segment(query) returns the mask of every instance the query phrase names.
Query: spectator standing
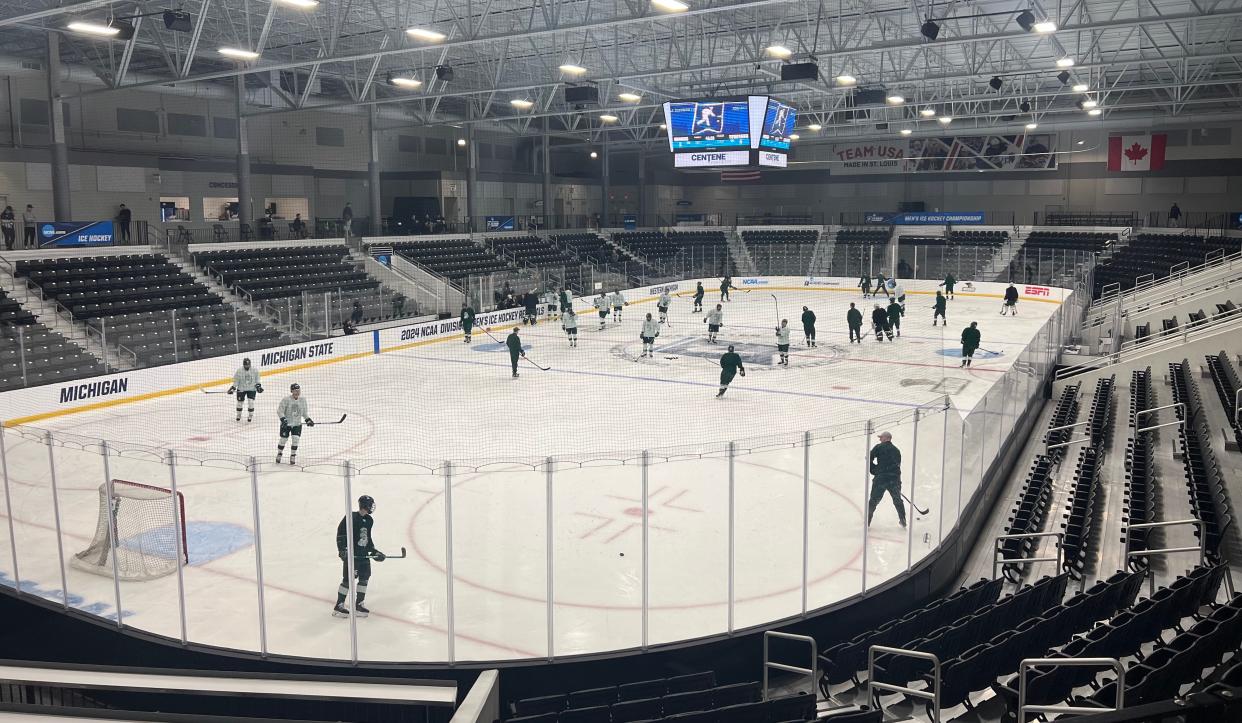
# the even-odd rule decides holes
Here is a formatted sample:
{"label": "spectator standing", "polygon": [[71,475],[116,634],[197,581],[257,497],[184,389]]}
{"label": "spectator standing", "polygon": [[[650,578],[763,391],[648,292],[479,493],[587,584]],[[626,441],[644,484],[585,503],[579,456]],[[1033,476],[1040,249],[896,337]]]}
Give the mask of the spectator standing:
{"label": "spectator standing", "polygon": [[350,203],[348,201],[341,213],[341,218],[344,235],[348,236],[352,235],[352,229],[353,211]]}
{"label": "spectator standing", "polygon": [[294,220],[290,224],[290,228],[298,239],[303,239],[307,238],[306,222],[301,217],[300,213],[297,213]]}
{"label": "spectator standing", "polygon": [[130,228],[132,216],[131,211],[122,203],[115,218],[118,228],[121,244],[127,244],[130,239]]}
{"label": "spectator standing", "polygon": [[23,239],[23,248],[37,248],[37,242],[36,229],[37,219],[35,214],[33,205],[28,204],[22,216],[24,236]]}
{"label": "spectator standing", "polygon": [[1168,216],[1170,226],[1180,226],[1181,210],[1176,202],[1174,202],[1169,211]]}
{"label": "spectator standing", "polygon": [[0,230],[2,230],[6,250],[12,250],[15,243],[15,214],[12,206],[6,206],[0,214]]}

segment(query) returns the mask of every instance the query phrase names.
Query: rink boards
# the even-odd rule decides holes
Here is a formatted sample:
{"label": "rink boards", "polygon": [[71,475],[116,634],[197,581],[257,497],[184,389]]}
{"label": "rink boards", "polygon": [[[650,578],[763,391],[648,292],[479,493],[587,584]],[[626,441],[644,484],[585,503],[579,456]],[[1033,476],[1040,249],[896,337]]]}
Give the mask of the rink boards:
{"label": "rink boards", "polygon": [[[265,380],[292,372],[459,338],[462,332],[457,317],[379,329],[368,332],[265,349],[253,349],[234,354],[124,372],[0,393],[0,407],[4,409],[2,424],[9,427],[115,406],[180,394],[200,393],[204,389],[226,387],[244,358],[249,358]],[[737,277],[733,294],[770,293],[780,291],[857,293],[857,278],[816,277]],[[702,282],[706,293],[704,303],[709,307],[719,290],[719,277],[686,280],[622,290],[629,303],[653,302],[665,290],[678,297],[692,297],[697,282]],[[522,308],[477,314],[476,328],[503,331],[521,324]],[[1019,285],[1020,300],[1059,304],[1072,292],[1066,289],[1033,285]],[[1008,284],[998,282],[960,282],[956,295],[1001,299]],[[907,294],[934,296],[939,284],[927,280],[902,282]],[[587,319],[593,311],[591,296],[574,298],[574,308]],[[265,385],[272,394],[283,395],[282,384],[278,381]]]}

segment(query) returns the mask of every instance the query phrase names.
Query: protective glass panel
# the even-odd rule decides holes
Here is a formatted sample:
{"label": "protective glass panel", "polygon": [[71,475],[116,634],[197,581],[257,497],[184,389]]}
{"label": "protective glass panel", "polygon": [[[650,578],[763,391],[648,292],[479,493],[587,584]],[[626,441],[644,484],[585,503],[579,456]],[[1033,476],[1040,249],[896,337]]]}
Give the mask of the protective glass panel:
{"label": "protective glass panel", "polygon": [[804,457],[799,438],[795,435],[789,443],[751,450],[739,446],[734,459],[735,499],[735,603],[734,628],[744,628],[801,612],[803,501]]}
{"label": "protective glass panel", "polygon": [[[909,540],[910,563],[915,564],[924,557],[938,544],[941,510],[939,504],[943,482],[941,473],[945,454],[943,418],[946,412],[945,407],[941,406],[921,409],[915,438],[911,440],[911,458],[908,482],[904,485],[910,498],[910,507],[908,536]],[[927,514],[920,513],[919,509],[926,510]]]}
{"label": "protective glass panel", "polygon": [[809,541],[808,608],[812,610],[837,602],[860,592],[862,585],[861,567],[866,503],[864,484],[866,471],[865,458],[870,440],[863,437],[863,429],[860,425],[830,433],[812,434],[810,449],[811,489],[809,511]]}

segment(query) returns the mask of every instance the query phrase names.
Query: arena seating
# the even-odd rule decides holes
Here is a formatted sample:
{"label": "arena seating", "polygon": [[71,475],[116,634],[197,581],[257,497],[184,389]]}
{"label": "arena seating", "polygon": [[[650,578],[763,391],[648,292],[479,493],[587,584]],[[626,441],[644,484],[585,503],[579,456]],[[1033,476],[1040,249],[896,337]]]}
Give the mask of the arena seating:
{"label": "arena seating", "polygon": [[613,236],[614,242],[648,259],[661,259],[670,258],[688,250],[700,253],[707,249],[719,249],[722,253],[727,254],[727,238],[723,231],[671,231],[666,234],[658,231],[620,232]]}
{"label": "arena seating", "polygon": [[22,307],[17,300],[8,296],[4,289],[0,289],[0,326],[9,325],[27,325],[36,322],[33,314]]}
{"label": "arena seating", "polygon": [[[104,374],[105,370],[101,362],[77,345],[39,323],[26,311],[0,324],[0,391]],[[0,307],[6,306],[11,300],[0,291]],[[23,358],[25,367],[25,375],[23,378]]]}
{"label": "arena seating", "polygon": [[493,237],[485,239],[487,246],[503,257],[506,254],[512,255],[518,262],[538,267],[571,265],[577,263],[575,259],[553,243],[536,236],[524,237]]}
{"label": "arena seating", "polygon": [[1158,280],[1168,276],[1172,267],[1183,264],[1195,267],[1204,263],[1207,255],[1215,253],[1232,253],[1239,250],[1239,239],[1223,237],[1206,238],[1196,235],[1172,234],[1139,234],[1109,260],[1098,267],[1095,273],[1095,295],[1099,295],[1105,285],[1118,284],[1121,290],[1133,289],[1137,278],[1149,276]]}
{"label": "arena seating", "polygon": [[511,703],[509,723],[653,723],[660,721],[671,723],[778,723],[815,719],[816,702],[813,694],[793,695],[762,701],[759,682],[717,685],[714,672],[704,672],[524,699]]}
{"label": "arena seating", "polygon": [[1046,224],[1053,226],[1119,226],[1124,227],[1133,226],[1135,220],[1133,215],[1129,213],[1085,212],[1068,213],[1064,212],[1057,212],[1047,214]]}
{"label": "arena seating", "polygon": [[749,230],[742,232],[742,237],[747,246],[753,248],[757,246],[776,245],[797,245],[808,244],[813,245],[818,241],[819,232],[813,229],[790,229],[786,230]]}
{"label": "arena seating", "polygon": [[512,269],[509,264],[499,259],[490,251],[468,239],[438,239],[427,241],[416,241],[393,243],[394,251],[405,258],[426,267],[433,272],[457,281],[472,275],[489,273]]}
{"label": "arena seating", "polygon": [[[1134,436],[1128,441],[1125,456],[1125,485],[1122,522],[1122,540],[1126,539],[1128,525],[1133,524],[1143,524],[1155,521],[1156,511],[1154,465],[1154,453],[1157,442],[1152,431],[1140,432],[1136,430],[1155,424],[1154,419],[1148,415],[1139,415],[1140,411],[1157,407],[1151,381],[1151,368],[1132,371],[1129,424]],[[1141,528],[1129,532],[1131,550],[1147,550],[1150,528]],[[1131,569],[1144,569],[1148,563],[1147,557],[1133,557],[1128,563]]]}
{"label": "arena seating", "polygon": [[808,273],[810,262],[819,238],[819,231],[812,229],[789,229],[787,230],[750,230],[742,232],[742,238],[758,271],[765,274],[778,275],[803,275]]}
{"label": "arena seating", "polygon": [[1183,404],[1176,412],[1185,423],[1178,429],[1178,445],[1185,473],[1192,515],[1203,523],[1204,543],[1209,559],[1219,559],[1223,534],[1233,522],[1233,514],[1226,487],[1224,473],[1217,462],[1210,442],[1212,434],[1207,425],[1193,369],[1187,360],[1169,365],[1169,377],[1173,390],[1173,401]]}
{"label": "arena seating", "polygon": [[863,227],[842,227],[837,232],[835,238],[836,244],[885,244],[889,241],[891,234],[890,228],[886,226],[867,226]]}
{"label": "arena seating", "polygon": [[348,249],[344,246],[301,246],[254,249],[237,249],[194,253],[195,264],[211,273],[238,293],[256,301],[297,296],[305,292],[344,291],[363,291],[379,289],[380,283],[358,268],[348,257]]}
{"label": "arena seating", "polygon": [[1055,249],[1073,251],[1101,252],[1117,241],[1117,234],[1102,232],[1033,231],[1025,238],[1024,249]]}
{"label": "arena seating", "polygon": [[1096,501],[1100,494],[1100,473],[1102,450],[1106,449],[1112,426],[1112,405],[1114,377],[1098,380],[1085,427],[1088,444],[1080,452],[1070,492],[1064,521],[1061,526],[1064,531],[1063,545],[1064,555],[1063,567],[1076,579],[1082,579],[1087,573],[1089,548],[1093,542],[1097,509]]}
{"label": "arena seating", "polygon": [[1002,245],[1011,238],[1009,232],[1001,230],[985,230],[981,231],[969,230],[955,230],[950,232],[949,238],[952,243],[962,245],[975,245],[998,246]]}
{"label": "arena seating", "polygon": [[1239,420],[1237,402],[1239,389],[1242,389],[1242,382],[1233,363],[1226,352],[1222,350],[1218,354],[1206,356],[1209,371],[1237,443],[1242,447],[1242,424]]}
{"label": "arena seating", "polygon": [[561,244],[577,253],[582,259],[602,264],[615,263],[623,263],[630,260],[621,254],[603,238],[593,233],[578,233],[574,234],[562,234],[551,237],[554,242]]}
{"label": "arena seating", "polygon": [[45,296],[53,299],[68,310],[75,319],[89,319],[143,311],[153,311],[221,303],[222,299],[160,254],[136,254],[89,257],[64,257],[16,262],[14,275],[40,287]]}
{"label": "arena seating", "polygon": [[270,326],[228,303],[176,309],[175,319],[166,311],[117,315],[108,319],[108,338],[135,353],[139,365],[150,366],[234,353],[240,350],[276,346],[294,343]]}

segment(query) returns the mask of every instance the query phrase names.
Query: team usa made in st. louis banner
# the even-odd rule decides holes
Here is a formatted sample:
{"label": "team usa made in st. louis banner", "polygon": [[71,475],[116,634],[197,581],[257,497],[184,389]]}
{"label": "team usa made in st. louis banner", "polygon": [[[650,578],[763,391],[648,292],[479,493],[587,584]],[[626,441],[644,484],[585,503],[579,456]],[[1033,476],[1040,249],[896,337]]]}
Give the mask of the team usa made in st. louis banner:
{"label": "team usa made in st. louis banner", "polygon": [[909,139],[839,143],[833,145],[830,172],[839,175],[857,175],[923,172],[972,172],[1053,170],[1057,167],[1056,136],[1052,134],[1017,134],[914,138]]}

